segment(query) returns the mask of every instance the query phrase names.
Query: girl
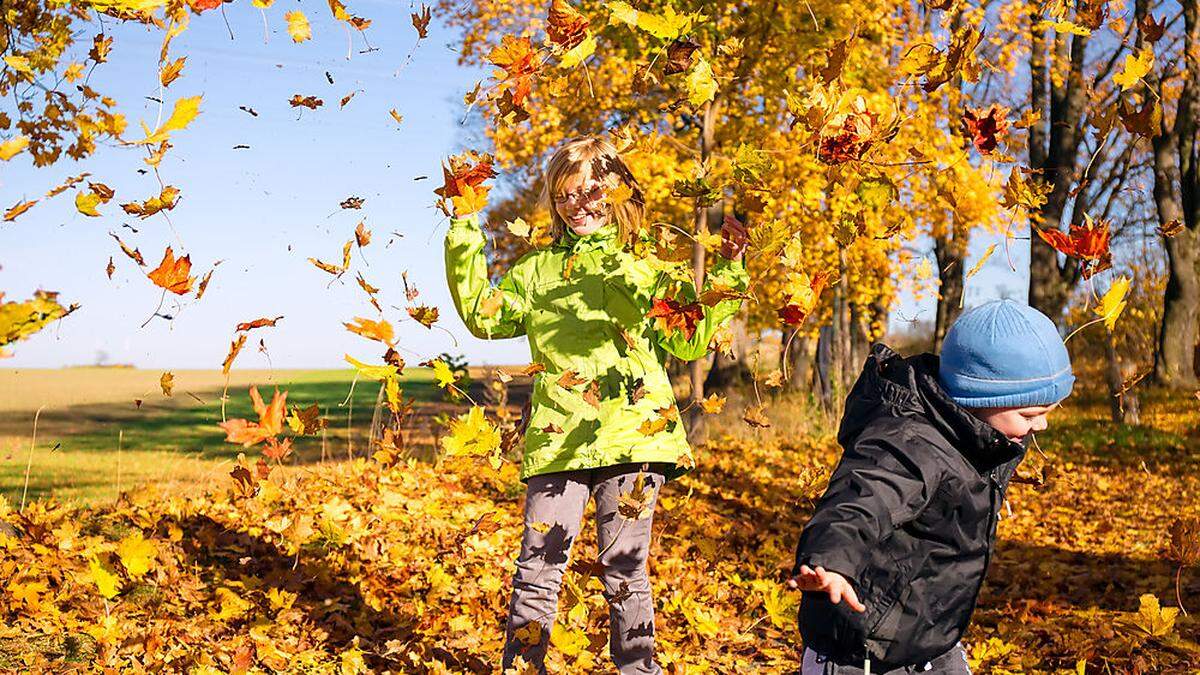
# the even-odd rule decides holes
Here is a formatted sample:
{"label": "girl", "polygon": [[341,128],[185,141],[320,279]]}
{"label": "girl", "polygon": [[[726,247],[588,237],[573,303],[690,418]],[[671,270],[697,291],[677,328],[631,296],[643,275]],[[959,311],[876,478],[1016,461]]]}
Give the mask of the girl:
{"label": "girl", "polygon": [[[661,673],[654,659],[653,601],[646,566],[654,504],[661,485],[690,468],[691,455],[682,424],[666,415],[676,403],[663,363],[667,352],[687,361],[703,356],[716,330],[739,310],[740,299],[727,299],[705,308],[693,334],[661,334],[646,317],[654,298],[663,296],[668,279],[627,249],[642,233],[645,203],[635,178],[610,142],[587,136],[566,142],[548,163],[541,200],[551,213],[553,244],[520,257],[494,287],[490,282],[484,250],[485,238],[475,218],[453,218],[444,243],[448,282],[455,306],[470,332],[480,338],[528,337],[533,360],[546,368],[535,376],[520,477],[527,484],[522,547],[516,564],[503,659],[506,670],[518,655],[544,672],[543,660],[557,608],[561,579],[588,500],[594,499],[599,554],[597,567],[610,607],[610,653],[620,673]],[[707,277],[712,284],[744,292],[749,279],[741,260],[746,244],[746,229],[733,218],[725,218],[721,255]],[[605,196],[621,185],[630,197],[614,206]],[[687,285],[677,301],[696,300],[695,288]],[[620,513],[617,504],[624,493],[638,504],[631,511],[629,497]]]}

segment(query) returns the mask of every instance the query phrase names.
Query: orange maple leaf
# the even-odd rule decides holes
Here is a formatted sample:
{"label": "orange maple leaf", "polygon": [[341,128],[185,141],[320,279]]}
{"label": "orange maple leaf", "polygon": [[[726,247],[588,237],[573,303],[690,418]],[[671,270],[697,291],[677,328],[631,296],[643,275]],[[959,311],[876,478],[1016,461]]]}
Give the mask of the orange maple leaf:
{"label": "orange maple leaf", "polygon": [[668,335],[678,331],[682,331],[686,339],[691,339],[696,329],[696,325],[703,317],[703,308],[698,302],[683,304],[674,299],[654,298],[651,310],[646,314],[647,318],[654,318],[658,329]]}
{"label": "orange maple leaf", "polygon": [[283,416],[287,395],[286,391],[281,393],[276,389],[270,406],[265,404],[255,386],[251,386],[249,392],[254,409],[260,418],[257,423],[244,419],[231,419],[218,425],[227,432],[226,441],[241,444],[248,447],[278,435],[283,429]]}
{"label": "orange maple leaf", "polygon": [[1094,220],[1085,214],[1085,222],[1080,225],[1073,224],[1069,229],[1069,234],[1056,229],[1037,229],[1038,236],[1055,250],[1083,261],[1083,277],[1086,279],[1103,270],[1111,267],[1112,258],[1110,248],[1111,235],[1108,221],[1104,219]]}
{"label": "orange maple leaf", "polygon": [[191,268],[190,257],[186,255],[176,259],[170,246],[165,250],[164,256],[159,266],[147,274],[148,278],[156,285],[178,295],[184,295],[190,292],[196,277],[189,276]]}

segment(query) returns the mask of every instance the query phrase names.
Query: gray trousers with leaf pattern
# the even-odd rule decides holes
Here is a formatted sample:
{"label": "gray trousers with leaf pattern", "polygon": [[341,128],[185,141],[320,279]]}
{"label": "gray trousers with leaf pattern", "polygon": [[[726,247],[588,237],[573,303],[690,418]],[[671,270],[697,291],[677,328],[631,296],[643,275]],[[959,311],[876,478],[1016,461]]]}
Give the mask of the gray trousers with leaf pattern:
{"label": "gray trousers with leaf pattern", "polygon": [[[557,614],[559,593],[573,543],[580,531],[582,518],[588,501],[594,497],[599,555],[592,572],[601,580],[610,610],[609,652],[620,674],[656,674],[662,672],[654,660],[654,609],[646,566],[654,508],[666,466],[653,464],[624,464],[594,469],[553,473],[529,477],[527,484],[522,547],[516,565],[506,633],[503,667],[507,669],[518,655],[542,671],[551,629]],[[640,501],[634,492],[639,472],[643,474],[643,488]],[[621,509],[621,495],[629,495]]]}

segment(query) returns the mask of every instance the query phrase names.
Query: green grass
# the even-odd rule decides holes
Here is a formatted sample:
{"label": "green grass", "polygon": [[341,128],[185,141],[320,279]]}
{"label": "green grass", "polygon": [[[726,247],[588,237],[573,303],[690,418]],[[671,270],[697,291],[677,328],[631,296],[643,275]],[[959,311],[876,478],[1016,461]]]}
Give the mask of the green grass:
{"label": "green grass", "polygon": [[[240,451],[255,458],[259,449],[227,443],[218,424],[222,421],[221,388],[186,389],[188,379],[177,376],[177,386],[170,400],[157,391],[147,395],[140,409],[129,399],[48,406],[39,417],[26,500],[50,496],[88,502],[113,499],[122,490],[144,482],[155,482],[169,489],[187,489],[224,476]],[[319,404],[329,426],[323,435],[293,438],[293,456],[288,463],[297,465],[364,455],[379,386],[376,382],[360,379],[349,396],[354,372],[348,371],[276,371],[273,375],[279,389],[288,391],[288,406]],[[34,416],[34,410],[0,410],[0,474],[0,492],[12,505],[21,503]],[[442,400],[428,368],[407,369],[402,383],[403,395],[425,404]],[[256,418],[245,386],[230,387],[224,418]],[[275,386],[259,383],[260,394],[269,403]],[[36,370],[17,375],[16,387],[21,377],[37,377]],[[90,377],[85,371],[78,378]]]}

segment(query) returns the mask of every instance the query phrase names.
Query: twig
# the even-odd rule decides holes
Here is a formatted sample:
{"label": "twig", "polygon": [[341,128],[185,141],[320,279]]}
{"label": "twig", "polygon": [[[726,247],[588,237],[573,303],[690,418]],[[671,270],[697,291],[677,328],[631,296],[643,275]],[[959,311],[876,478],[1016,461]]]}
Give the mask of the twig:
{"label": "twig", "polygon": [[41,405],[38,409],[35,414],[32,437],[25,475],[21,501],[19,512],[23,512],[23,508],[25,503],[33,454],[36,443],[37,427],[41,412],[45,405]]}

